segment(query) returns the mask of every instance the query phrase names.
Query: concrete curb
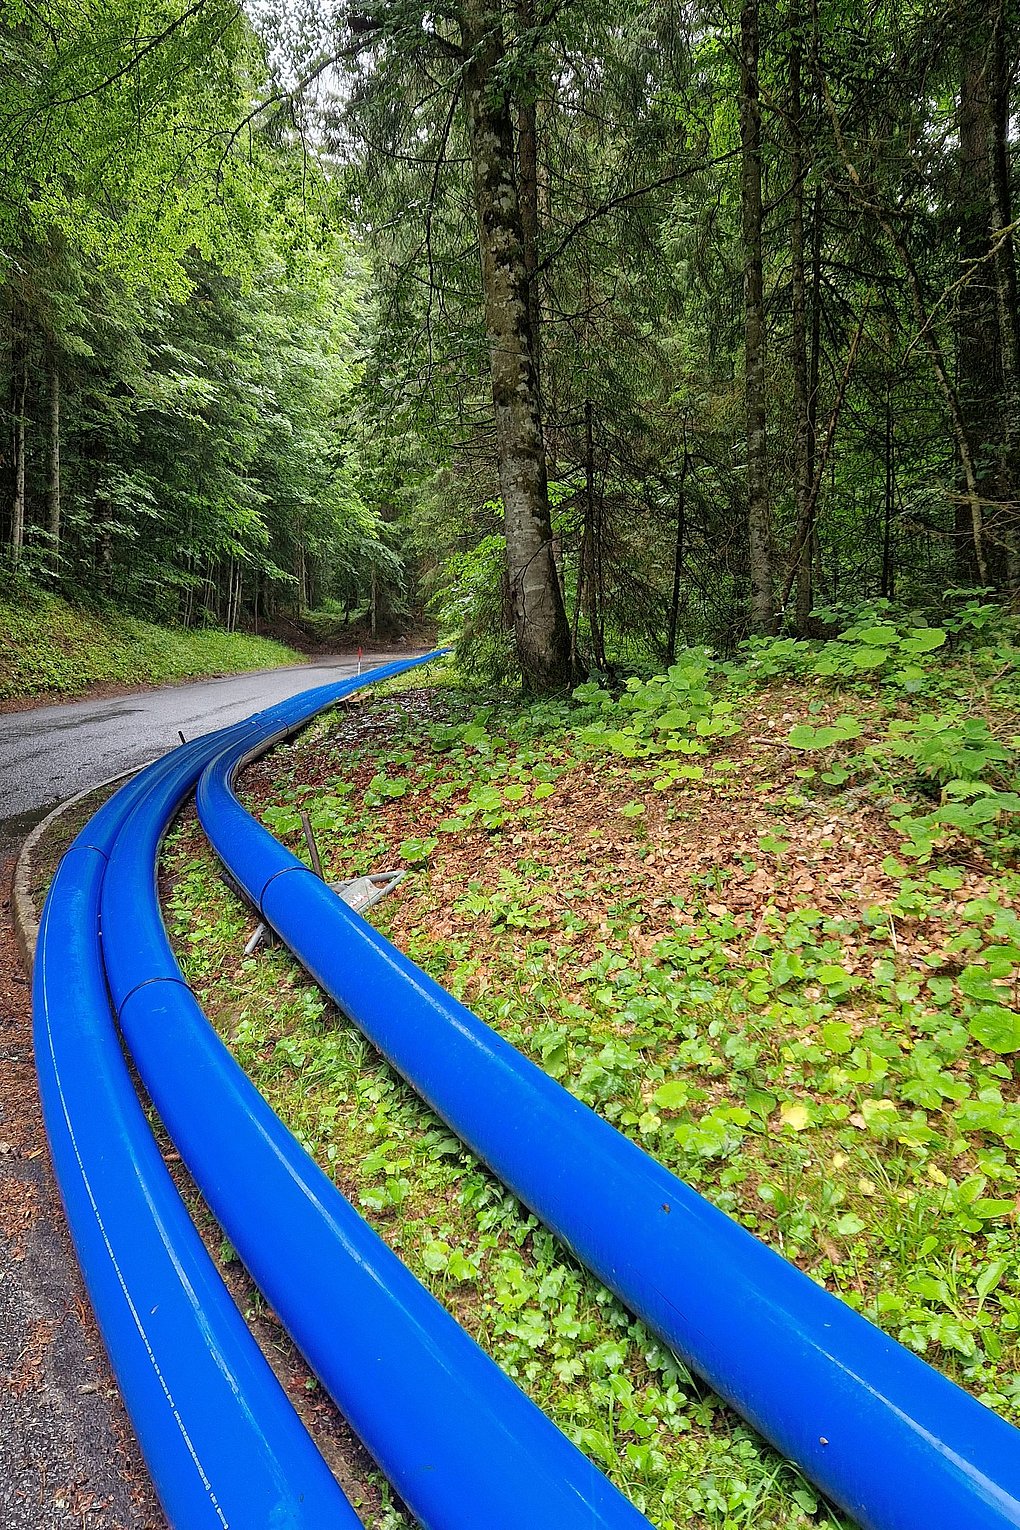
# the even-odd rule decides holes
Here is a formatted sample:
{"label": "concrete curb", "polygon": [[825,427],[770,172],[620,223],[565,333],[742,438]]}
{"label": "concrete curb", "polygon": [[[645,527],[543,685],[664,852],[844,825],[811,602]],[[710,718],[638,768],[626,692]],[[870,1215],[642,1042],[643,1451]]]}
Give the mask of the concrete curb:
{"label": "concrete curb", "polygon": [[128,779],[153,761],[147,761],[86,788],[56,806],[32,829],[22,844],[15,866],[12,895],[12,914],[16,941],[26,973],[31,974],[35,947],[39,929],[39,915],[31,894],[31,859],[34,850],[50,827],[65,813],[86,797]]}

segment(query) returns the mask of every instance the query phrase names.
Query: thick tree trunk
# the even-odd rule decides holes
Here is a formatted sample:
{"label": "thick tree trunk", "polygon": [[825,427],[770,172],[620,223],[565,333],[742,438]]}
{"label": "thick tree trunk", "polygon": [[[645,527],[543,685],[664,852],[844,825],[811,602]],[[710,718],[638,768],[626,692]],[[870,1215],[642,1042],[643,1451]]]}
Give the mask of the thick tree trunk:
{"label": "thick tree trunk", "polygon": [[571,681],[570,638],[554,557],[537,371],[535,361],[510,103],[499,73],[504,54],[500,10],[489,0],[464,0],[461,17],[462,49],[467,60],[463,88],[474,181],[485,318],[490,351],[499,479],[504,508],[507,562],[516,650],[526,688],[536,691],[564,689]]}
{"label": "thick tree trunk", "polygon": [[578,558],[578,581],[575,608],[571,625],[571,661],[574,666],[578,664],[580,620],[582,613],[589,617],[589,631],[593,630],[595,624],[591,619],[597,600],[595,572],[595,555],[596,551],[594,437],[593,407],[590,399],[586,399],[584,406],[585,430],[585,474],[583,523]]}
{"label": "thick tree trunk", "polygon": [[[533,53],[533,44],[521,47],[521,57],[528,65],[520,97],[517,103],[517,160],[524,263],[528,286],[528,312],[531,329],[534,362],[540,397],[542,389],[541,337],[541,317],[537,276],[540,226],[539,207],[539,175],[537,101],[537,83],[534,68],[529,66]],[[522,34],[533,34],[536,26],[535,0],[517,0],[516,9],[518,26]]]}
{"label": "thick tree trunk", "polygon": [[[807,422],[807,455],[806,466],[809,484],[813,495],[818,455],[818,414],[821,372],[821,309],[822,225],[822,187],[815,188],[812,212],[812,262],[811,266]],[[798,587],[798,610],[812,609],[816,591],[822,587],[822,565],[820,540],[817,528],[817,496],[810,508],[808,536],[813,555],[801,577],[806,588],[804,595]]]}
{"label": "thick tree trunk", "polygon": [[762,177],[761,116],[759,90],[759,0],[749,0],[742,10],[740,28],[740,124],[742,155],[741,195],[744,256],[746,445],[747,461],[747,513],[751,593],[750,622],[754,632],[767,633],[773,629],[774,599],[768,499],[764,365],[765,329],[762,251]]}
{"label": "thick tree trunk", "polygon": [[54,569],[58,566],[60,558],[61,519],[61,460],[60,437],[61,385],[60,365],[55,356],[50,363],[50,375],[47,490],[49,556]]}

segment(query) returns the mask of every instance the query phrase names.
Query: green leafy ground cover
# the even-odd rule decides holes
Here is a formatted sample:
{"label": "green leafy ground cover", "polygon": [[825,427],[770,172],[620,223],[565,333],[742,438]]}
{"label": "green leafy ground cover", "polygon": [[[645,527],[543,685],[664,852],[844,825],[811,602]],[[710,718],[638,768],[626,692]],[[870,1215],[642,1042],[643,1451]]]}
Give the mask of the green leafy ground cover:
{"label": "green leafy ground cover", "polygon": [[185,630],[164,628],[106,609],[102,613],[71,605],[56,596],[36,595],[22,600],[0,595],[0,701],[48,694],[74,695],[97,683],[164,683],[193,676],[236,672],[301,662],[303,655],[270,640],[213,628]]}
{"label": "green leafy ground cover", "polygon": [[[331,876],[402,863],[411,874],[377,917],[404,949],[570,1089],[785,1256],[1009,1418],[1020,1423],[1020,1265],[1018,1261],[1020,796],[1015,792],[1020,719],[1016,632],[976,602],[937,628],[879,608],[827,643],[760,642],[728,665],[691,650],[662,677],[631,680],[621,694],[586,684],[573,704],[532,704],[420,680],[318,723],[245,777],[251,805],[296,848],[299,809],[308,808]],[[167,916],[190,981],[252,1076],[349,1197],[470,1330],[660,1527],[843,1526],[807,1483],[695,1379],[521,1208],[336,1014],[279,947],[241,959],[251,916],[227,893],[193,824],[184,823],[168,852]],[[364,1522],[381,1530],[409,1523],[372,1474],[360,1477]]]}

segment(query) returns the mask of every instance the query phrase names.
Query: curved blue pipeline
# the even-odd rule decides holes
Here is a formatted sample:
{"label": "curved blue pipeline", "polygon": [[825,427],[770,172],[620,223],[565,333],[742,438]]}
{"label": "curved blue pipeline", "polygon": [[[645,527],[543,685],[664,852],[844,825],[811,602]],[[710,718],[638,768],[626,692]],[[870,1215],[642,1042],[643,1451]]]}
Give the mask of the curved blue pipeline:
{"label": "curved blue pipeline", "polygon": [[243,809],[230,788],[244,751],[230,746],[205,770],[197,790],[200,821],[220,857],[263,915],[328,994],[471,1149],[584,1263],[744,1417],[866,1530],[999,1530],[1020,1525],[1020,1432],[760,1242],[560,1086],[443,990],[338,898]]}
{"label": "curved blue pipeline", "polygon": [[[114,1025],[101,960],[98,921],[101,888],[109,855],[127,816],[160,768],[158,764],[119,790],[80,833],[60,863],[44,907],[35,957],[33,995],[35,1050],[43,1112],[55,1170],[78,1258],[103,1338],[167,1519],[182,1530],[357,1530],[357,1519],[233,1303],[167,1171],[132,1083]],[[224,733],[183,750],[195,772],[231,734]]]}
{"label": "curved blue pipeline", "polygon": [[[169,945],[158,908],[153,869],[166,823],[199,774],[195,759],[180,757],[140,792],[113,849],[102,897],[105,964],[119,1024],[140,1075],[182,1157],[250,1273],[363,1442],[419,1521],[434,1530],[649,1530],[648,1522],[477,1345],[365,1222],[278,1119],[215,1034],[186,985]],[[302,708],[311,717],[323,704],[321,693],[308,693],[291,707],[289,723]],[[330,690],[330,699],[407,666],[401,664]],[[251,734],[237,741],[244,753],[253,747]],[[262,736],[279,724],[267,714]]]}

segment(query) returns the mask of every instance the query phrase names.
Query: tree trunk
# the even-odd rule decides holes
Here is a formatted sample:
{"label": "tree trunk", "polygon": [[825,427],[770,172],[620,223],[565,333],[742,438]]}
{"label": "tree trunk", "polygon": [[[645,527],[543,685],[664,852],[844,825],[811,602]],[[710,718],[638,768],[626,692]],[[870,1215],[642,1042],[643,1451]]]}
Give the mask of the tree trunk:
{"label": "tree trunk", "polygon": [[[965,492],[958,500],[955,515],[956,574],[962,583],[987,582],[987,571],[981,572],[984,559],[983,532],[975,526],[975,504],[983,521],[981,502],[995,497],[995,462],[999,440],[998,339],[990,253],[991,201],[989,150],[991,110],[989,70],[989,34],[984,15],[985,0],[962,0],[958,14],[960,42],[959,151],[957,206],[962,285],[960,289],[957,316],[958,399],[971,465],[962,462]],[[974,493],[970,489],[968,477],[974,481]]]}
{"label": "tree trunk", "polygon": [[114,569],[113,550],[113,508],[109,501],[104,499],[98,506],[98,569],[101,587],[106,595],[112,591]]}
{"label": "tree trunk", "polygon": [[585,467],[584,510],[578,560],[578,578],[576,599],[571,628],[571,664],[576,670],[579,660],[579,631],[582,612],[590,615],[594,585],[594,568],[593,551],[595,535],[594,431],[592,402],[586,397],[584,405],[585,433]]}
{"label": "tree trunk", "polygon": [[1014,236],[1009,137],[1010,111],[1010,74],[1004,0],[993,0],[989,66],[989,180],[991,225],[1002,378],[1002,452],[1000,491],[1003,502],[1001,531],[1006,545],[1007,583],[1012,593],[1020,587],[1020,322]]}
{"label": "tree trunk", "polygon": [[553,551],[546,464],[524,250],[524,236],[516,175],[510,102],[499,72],[504,55],[500,10],[489,0],[464,0],[461,16],[462,47],[467,61],[463,85],[469,145],[473,168],[485,320],[489,345],[500,486],[503,501],[508,571],[516,650],[526,688],[539,692],[566,688],[571,678],[570,638]]}
{"label": "tree trunk", "polygon": [[796,586],[796,628],[801,635],[805,632],[813,603],[811,529],[813,465],[809,399],[810,393],[806,302],[805,239],[805,204],[804,185],[807,168],[803,133],[802,62],[801,14],[798,0],[793,0],[790,11],[789,96],[790,154],[792,189],[791,244],[791,365],[793,389],[793,427],[795,507],[795,546],[799,546]]}
{"label": "tree trunk", "polygon": [[768,634],[773,628],[774,605],[768,498],[764,372],[765,314],[763,297],[761,116],[759,90],[759,0],[749,0],[742,10],[740,26],[740,125],[742,156],[741,191],[744,258],[746,451],[747,455],[747,512],[751,593],[750,618],[752,631]]}
{"label": "tree trunk", "polygon": [[[822,187],[815,188],[812,211],[810,313],[807,394],[807,449],[805,465],[811,496],[814,492],[818,452],[818,412],[821,371],[821,275],[822,253]],[[817,528],[817,495],[808,512],[807,541],[812,550],[806,565],[798,565],[797,611],[801,614],[809,613],[813,607],[816,591],[822,586],[820,541]]]}
{"label": "tree trunk", "polygon": [[918,337],[925,347],[948,410],[963,472],[964,491],[961,500],[967,507],[970,530],[978,576],[983,586],[988,583],[988,570],[984,547],[983,513],[977,466],[971,447],[960,397],[925,301],[924,291],[916,265],[896,223],[882,207],[865,194],[860,172],[847,153],[837,117],[830,104],[838,147],[850,180],[863,205],[871,212],[900,260],[905,275]]}
{"label": "tree trunk", "polygon": [[881,582],[881,593],[884,598],[893,599],[895,592],[895,575],[893,545],[893,523],[895,495],[894,423],[892,405],[892,388],[891,379],[886,380],[884,461],[885,481],[883,527],[883,540]]}
{"label": "tree trunk", "polygon": [[26,409],[28,374],[28,350],[27,319],[22,305],[16,299],[12,314],[12,368],[11,389],[13,485],[10,536],[10,560],[15,568],[20,563],[25,537],[26,509]]}
{"label": "tree trunk", "polygon": [[61,528],[61,463],[60,440],[61,380],[59,361],[53,356],[50,362],[50,376],[47,492],[49,556],[52,569],[59,567]]}
{"label": "tree trunk", "polygon": [[675,661],[682,587],[683,556],[686,525],[686,481],[690,458],[687,447],[685,427],[684,452],[679,486],[674,548],[673,577],[667,641],[667,661],[671,666]]}
{"label": "tree trunk", "polygon": [[536,74],[532,62],[534,55],[534,33],[536,26],[535,0],[517,0],[516,9],[518,26],[521,34],[532,34],[530,42],[521,46],[519,56],[526,71],[517,103],[517,146],[518,176],[524,263],[527,282],[528,317],[531,329],[534,363],[540,398],[542,392],[541,319],[537,270],[539,246],[539,177]]}

